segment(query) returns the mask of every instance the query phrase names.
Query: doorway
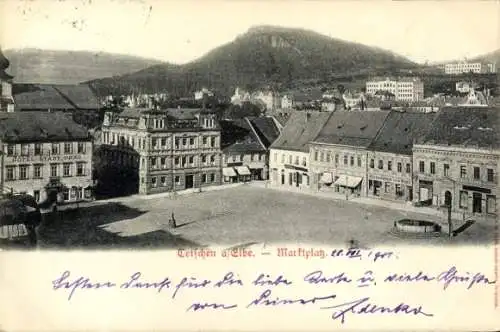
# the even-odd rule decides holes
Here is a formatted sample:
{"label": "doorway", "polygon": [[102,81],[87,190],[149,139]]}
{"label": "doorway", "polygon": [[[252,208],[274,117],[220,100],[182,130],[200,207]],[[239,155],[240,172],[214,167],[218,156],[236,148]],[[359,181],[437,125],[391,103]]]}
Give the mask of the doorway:
{"label": "doorway", "polygon": [[452,202],[452,195],[450,191],[446,191],[445,194],[445,198],[444,203],[446,207],[451,206]]}
{"label": "doorway", "polygon": [[193,188],[194,186],[194,176],[192,175],[186,175],[185,180],[185,188],[188,189]]}
{"label": "doorway", "polygon": [[481,208],[482,202],[482,194],[480,193],[473,193],[473,213],[482,213],[482,206]]}

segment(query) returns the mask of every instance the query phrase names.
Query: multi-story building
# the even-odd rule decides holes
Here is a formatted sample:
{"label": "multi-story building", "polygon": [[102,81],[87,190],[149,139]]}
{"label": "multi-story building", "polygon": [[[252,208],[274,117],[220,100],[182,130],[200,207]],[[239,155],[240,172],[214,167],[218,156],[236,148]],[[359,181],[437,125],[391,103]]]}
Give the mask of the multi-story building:
{"label": "multi-story building", "polygon": [[0,48],[0,112],[14,112],[14,101],[12,95],[12,83],[13,77],[5,72],[9,65],[9,61],[3,54]]}
{"label": "multi-story building", "polygon": [[291,187],[303,189],[309,189],[310,185],[309,174],[310,170],[309,165],[310,156],[309,149],[309,142],[315,138],[332,113],[321,112],[317,111],[297,111],[291,113],[280,135],[271,146],[270,151],[270,159],[269,164],[271,185],[281,187]]}
{"label": "multi-story building", "polygon": [[413,181],[412,176],[413,172],[412,149],[414,140],[423,136],[429,128],[436,115],[435,113],[410,112],[405,112],[391,111],[386,120],[383,126],[373,141],[368,148],[368,166],[367,170],[368,192],[368,197],[373,197],[394,200],[413,201]]}
{"label": "multi-story building", "polygon": [[310,144],[310,174],[312,187],[320,191],[340,193],[348,196],[353,194],[366,197],[368,191],[367,176],[368,161],[367,157],[368,153],[367,149],[383,125],[390,111],[335,111],[331,116],[319,133]]}
{"label": "multi-story building", "polygon": [[281,108],[284,109],[292,109],[294,106],[294,102],[293,95],[289,94],[285,94],[287,95],[283,95],[281,99]]}
{"label": "multi-story building", "polygon": [[12,113],[0,113],[0,142],[2,154],[1,159],[1,185],[4,192],[23,193],[32,194],[38,203],[46,200],[72,202],[92,199],[92,140],[85,128],[75,123],[70,116],[60,113],[20,112]]}
{"label": "multi-story building", "polygon": [[224,182],[233,182],[255,180],[268,180],[268,149],[271,143],[276,139],[279,134],[279,129],[272,117],[246,118],[235,120],[224,120],[220,122],[222,133],[223,169]]}
{"label": "multi-story building", "polygon": [[220,128],[216,120],[215,114],[199,109],[168,109],[164,110],[144,109],[127,109],[118,114],[109,112],[105,114],[102,128],[102,154],[107,163],[116,163],[124,167],[128,167],[136,171],[138,180],[137,191],[141,194],[146,194],[162,192],[173,192],[180,190],[221,184],[222,167]]}
{"label": "multi-story building", "polygon": [[474,108],[448,107],[440,110],[428,133],[413,146],[413,159],[415,198],[419,201],[431,201],[434,206],[451,205],[454,212],[464,213],[467,217],[471,215],[493,216],[497,214],[496,210],[498,185],[498,174],[500,155],[500,128],[498,120],[499,109],[489,108]]}
{"label": "multi-story building", "polygon": [[446,74],[452,74],[456,75],[460,74],[473,72],[474,73],[496,73],[496,65],[492,63],[472,62],[468,62],[464,61],[462,62],[451,63],[445,64],[444,70]]}
{"label": "multi-story building", "polygon": [[367,94],[374,96],[379,92],[388,92],[394,95],[395,100],[402,101],[416,101],[420,100],[424,98],[424,85],[422,81],[418,78],[399,78],[395,79],[389,78],[379,78],[371,80],[366,83],[366,90]]}

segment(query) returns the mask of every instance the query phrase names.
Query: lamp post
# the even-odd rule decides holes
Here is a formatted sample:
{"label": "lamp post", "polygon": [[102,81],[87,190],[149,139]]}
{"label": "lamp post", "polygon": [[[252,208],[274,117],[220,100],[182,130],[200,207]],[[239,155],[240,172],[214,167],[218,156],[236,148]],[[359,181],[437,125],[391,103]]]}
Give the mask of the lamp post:
{"label": "lamp post", "polygon": [[[452,202],[453,196],[452,194],[450,198],[448,203],[446,200],[446,193],[445,196],[445,203],[447,210],[447,219],[448,225],[449,237],[452,237],[453,235],[452,219],[451,215],[452,207]],[[453,191],[455,194],[456,190],[456,181],[447,176],[444,176],[445,179],[447,179],[453,183]]]}

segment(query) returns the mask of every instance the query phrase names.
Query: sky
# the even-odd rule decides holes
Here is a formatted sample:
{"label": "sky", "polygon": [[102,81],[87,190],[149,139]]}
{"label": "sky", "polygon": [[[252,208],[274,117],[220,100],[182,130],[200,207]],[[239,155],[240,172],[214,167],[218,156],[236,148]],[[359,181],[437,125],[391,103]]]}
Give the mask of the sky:
{"label": "sky", "polygon": [[334,0],[311,1],[277,0],[181,0],[0,0],[0,44],[3,49],[22,48],[26,47],[43,49],[100,51],[133,55],[181,64],[194,60],[217,46],[227,43],[256,25],[274,25],[309,29],[332,37],[384,48],[400,54],[420,63],[461,59],[487,53],[500,48],[500,0],[483,1],[477,0],[424,1]]}

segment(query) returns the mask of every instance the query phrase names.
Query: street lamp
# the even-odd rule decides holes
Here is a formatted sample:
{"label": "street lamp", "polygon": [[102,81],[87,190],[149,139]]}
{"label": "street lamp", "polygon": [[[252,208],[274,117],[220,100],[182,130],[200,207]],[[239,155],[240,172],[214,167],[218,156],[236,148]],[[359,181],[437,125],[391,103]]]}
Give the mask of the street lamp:
{"label": "street lamp", "polygon": [[[451,216],[452,204],[453,195],[450,195],[450,198],[448,202],[447,203],[446,197],[446,193],[445,196],[445,205],[447,209],[447,217],[448,225],[449,237],[450,237],[454,236],[452,234],[452,220]],[[456,181],[451,178],[447,176],[444,176],[445,179],[447,179],[453,183],[453,191],[455,194],[456,190]]]}

